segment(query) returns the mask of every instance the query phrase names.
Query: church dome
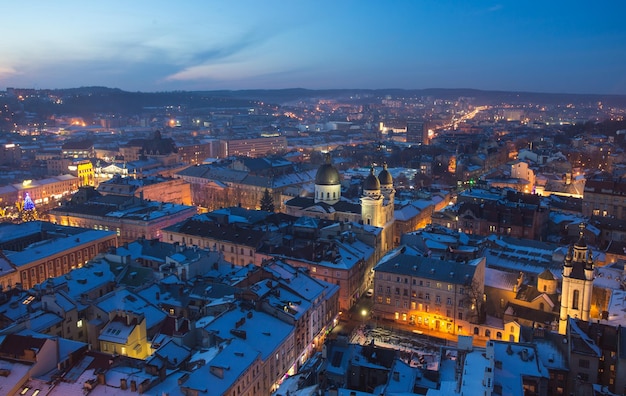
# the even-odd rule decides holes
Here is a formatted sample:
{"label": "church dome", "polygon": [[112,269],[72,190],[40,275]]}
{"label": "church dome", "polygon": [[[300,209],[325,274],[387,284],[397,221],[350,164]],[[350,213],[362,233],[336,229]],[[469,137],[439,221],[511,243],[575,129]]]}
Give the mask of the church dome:
{"label": "church dome", "polygon": [[374,174],[374,170],[373,166],[370,170],[370,174],[365,178],[363,185],[363,190],[380,190],[380,184],[381,186],[379,179]]}
{"label": "church dome", "polygon": [[383,170],[379,173],[378,178],[381,185],[392,185],[393,183],[393,179],[390,173],[387,169],[387,163],[383,164]]}
{"label": "church dome", "polygon": [[330,155],[326,153],[326,163],[321,166],[318,170],[316,174],[315,180],[315,184],[320,185],[336,185],[340,184],[340,178],[338,170],[332,165],[330,159]]}

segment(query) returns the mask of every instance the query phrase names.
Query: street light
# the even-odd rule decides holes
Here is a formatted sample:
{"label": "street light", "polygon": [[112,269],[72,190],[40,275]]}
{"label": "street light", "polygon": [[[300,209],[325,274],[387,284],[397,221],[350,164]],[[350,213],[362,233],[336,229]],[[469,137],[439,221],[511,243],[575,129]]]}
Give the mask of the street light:
{"label": "street light", "polygon": [[363,319],[363,323],[365,323],[365,319],[368,313],[369,312],[365,309],[362,309],[361,314]]}

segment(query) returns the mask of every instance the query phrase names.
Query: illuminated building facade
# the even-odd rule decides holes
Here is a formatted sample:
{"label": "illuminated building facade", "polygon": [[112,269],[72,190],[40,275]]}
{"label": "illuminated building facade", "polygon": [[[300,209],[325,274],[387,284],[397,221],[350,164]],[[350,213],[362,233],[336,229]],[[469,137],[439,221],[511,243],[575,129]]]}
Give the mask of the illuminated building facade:
{"label": "illuminated building facade", "polygon": [[374,298],[373,317],[394,320],[399,322],[416,325],[416,329],[422,328],[452,334],[470,334],[471,325],[479,321],[484,300],[484,283],[485,257],[463,262],[450,261],[423,257],[421,253],[407,246],[402,246],[392,251],[382,259],[374,269]]}

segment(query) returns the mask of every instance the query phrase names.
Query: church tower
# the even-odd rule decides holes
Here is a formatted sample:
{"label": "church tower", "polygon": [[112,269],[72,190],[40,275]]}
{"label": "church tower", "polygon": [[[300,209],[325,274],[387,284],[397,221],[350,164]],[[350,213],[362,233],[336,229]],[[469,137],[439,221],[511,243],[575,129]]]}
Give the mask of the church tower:
{"label": "church tower", "polygon": [[360,199],[361,203],[361,217],[364,224],[371,225],[379,227],[383,227],[385,224],[382,208],[384,199],[381,193],[381,185],[379,179],[374,173],[374,169],[372,166],[369,174],[365,179],[362,186],[363,192]]}
{"label": "church tower", "polygon": [[383,223],[386,223],[394,221],[395,199],[395,191],[393,187],[393,179],[390,172],[388,171],[386,162],[383,165],[383,170],[379,173],[378,177],[380,184],[381,189],[381,193],[384,199],[383,204]]}
{"label": "church tower", "polygon": [[591,250],[587,246],[584,237],[585,223],[580,223],[580,239],[568,251],[563,264],[562,273],[561,303],[559,321],[559,334],[566,334],[568,317],[577,318],[585,321],[589,321],[594,272],[593,255]]}
{"label": "church tower", "polygon": [[325,162],[317,171],[315,179],[315,195],[314,202],[317,203],[323,202],[332,205],[338,202],[341,196],[341,189],[340,176],[338,171],[331,163],[331,158],[329,153],[325,153]]}

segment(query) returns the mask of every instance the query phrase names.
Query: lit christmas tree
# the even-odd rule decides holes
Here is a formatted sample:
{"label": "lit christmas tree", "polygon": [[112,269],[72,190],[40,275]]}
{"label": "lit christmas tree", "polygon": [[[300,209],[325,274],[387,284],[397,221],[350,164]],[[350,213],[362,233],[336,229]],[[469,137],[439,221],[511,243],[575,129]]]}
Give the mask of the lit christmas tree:
{"label": "lit christmas tree", "polygon": [[27,192],[26,192],[20,216],[23,222],[33,221],[38,219],[37,211],[34,203]]}

